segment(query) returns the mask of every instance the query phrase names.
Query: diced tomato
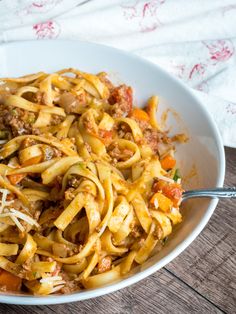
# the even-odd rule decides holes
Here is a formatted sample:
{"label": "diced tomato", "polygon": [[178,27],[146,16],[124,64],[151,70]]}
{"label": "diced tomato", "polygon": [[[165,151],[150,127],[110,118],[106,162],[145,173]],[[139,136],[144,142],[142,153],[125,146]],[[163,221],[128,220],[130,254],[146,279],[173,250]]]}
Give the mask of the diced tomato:
{"label": "diced tomato", "polygon": [[140,121],[140,120],[143,121],[147,121],[147,123],[150,119],[149,116],[144,110],[137,108],[133,109],[133,110],[131,114],[131,118],[132,117]]}
{"label": "diced tomato", "polygon": [[99,136],[102,141],[106,144],[109,144],[111,141],[113,136],[113,132],[112,130],[108,130],[100,129],[99,132]]}
{"label": "diced tomato", "polygon": [[21,173],[23,174],[16,174],[8,175],[7,177],[12,185],[15,185],[21,182],[21,181],[27,174],[25,173]]}
{"label": "diced tomato", "polygon": [[42,159],[42,155],[38,155],[38,156],[33,157],[29,159],[25,162],[24,163],[23,165],[22,163],[22,167],[24,167],[39,163],[40,163],[40,162]]}
{"label": "diced tomato", "polygon": [[157,204],[160,209],[165,212],[166,212],[170,211],[173,205],[173,202],[167,197],[161,193],[160,192],[156,192],[152,197],[150,201],[150,203],[156,207],[155,203],[156,204]]}
{"label": "diced tomato", "polygon": [[109,99],[109,103],[112,105],[116,105],[114,107],[115,112],[114,113],[117,117],[120,116],[126,116],[130,114],[132,110],[133,102],[133,93],[132,88],[123,84],[113,89]]}
{"label": "diced tomato", "polygon": [[164,170],[168,170],[174,168],[174,167],[176,163],[176,160],[170,155],[168,155],[165,157],[160,161],[161,165]]}
{"label": "diced tomato", "polygon": [[153,191],[156,192],[160,191],[167,197],[172,200],[174,206],[178,206],[178,204],[182,196],[183,191],[182,186],[176,183],[169,183],[162,181],[157,181],[159,182],[155,182],[153,186]]}
{"label": "diced tomato", "polygon": [[20,291],[22,282],[22,279],[2,269],[0,271],[0,286],[5,287],[7,291]]}
{"label": "diced tomato", "polygon": [[180,185],[175,183],[174,184],[166,185],[163,189],[163,193],[168,197],[174,200],[179,200],[182,196],[182,189]]}

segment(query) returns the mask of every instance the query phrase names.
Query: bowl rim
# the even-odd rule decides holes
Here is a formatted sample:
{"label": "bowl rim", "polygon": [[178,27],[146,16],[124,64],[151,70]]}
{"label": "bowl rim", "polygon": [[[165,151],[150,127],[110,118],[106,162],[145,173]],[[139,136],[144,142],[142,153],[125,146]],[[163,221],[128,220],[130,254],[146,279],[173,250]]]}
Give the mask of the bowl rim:
{"label": "bowl rim", "polygon": [[[186,249],[200,233],[206,225],[213,213],[219,201],[216,199],[211,200],[207,210],[200,222],[185,239],[168,254],[155,264],[130,277],[106,286],[94,289],[95,290],[85,290],[66,295],[45,296],[17,295],[8,295],[0,294],[0,303],[20,305],[41,305],[60,304],[85,300],[105,295],[119,290],[128,286],[132,285],[154,273],[170,262]],[[187,86],[179,79],[173,76],[156,64],[132,53],[106,45],[82,40],[57,40],[43,40],[39,41],[33,40],[27,40],[14,42],[4,43],[0,45],[1,48],[22,45],[29,43],[33,45],[53,45],[56,43],[63,45],[69,44],[82,45],[97,49],[105,49],[108,51],[115,52],[129,58],[156,68],[158,71],[166,76],[193,99],[201,109],[207,120],[213,132],[215,141],[219,154],[219,161],[218,165],[219,169],[219,174],[217,178],[217,187],[222,187],[224,182],[225,172],[225,155],[223,142],[216,124],[213,118],[191,89]]]}

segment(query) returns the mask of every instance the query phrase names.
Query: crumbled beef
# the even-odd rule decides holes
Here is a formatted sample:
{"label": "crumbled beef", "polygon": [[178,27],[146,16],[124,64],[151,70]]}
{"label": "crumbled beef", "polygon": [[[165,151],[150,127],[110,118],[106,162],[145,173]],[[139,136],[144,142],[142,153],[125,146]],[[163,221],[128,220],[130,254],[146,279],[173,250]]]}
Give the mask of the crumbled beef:
{"label": "crumbled beef", "polygon": [[79,185],[81,181],[79,177],[75,175],[71,175],[68,180],[67,185],[70,187],[77,188]]}
{"label": "crumbled beef", "polygon": [[133,134],[132,133],[128,131],[129,132],[125,132],[125,131],[121,129],[116,133],[118,133],[118,137],[121,138],[134,142]]}
{"label": "crumbled beef", "polygon": [[133,153],[133,151],[132,151],[127,148],[125,148],[121,150],[118,145],[118,143],[114,142],[108,148],[108,154],[110,155],[114,162],[119,161],[127,160],[128,159],[132,157]]}
{"label": "crumbled beef", "polygon": [[158,240],[162,239],[163,237],[163,232],[162,228],[158,225],[156,225],[156,227],[153,233],[153,237]]}
{"label": "crumbled beef", "polygon": [[110,256],[105,256],[107,257],[104,257],[99,261],[98,266],[98,273],[103,273],[111,269],[112,259]]}
{"label": "crumbled beef", "polygon": [[165,144],[169,144],[172,142],[171,141],[168,137],[165,132],[161,132],[156,129],[153,128],[148,121],[141,120],[135,119],[143,133],[145,141],[152,149],[154,153],[159,154],[159,152],[160,144],[165,143]]}
{"label": "crumbled beef", "polygon": [[133,100],[133,93],[131,87],[129,87],[125,85],[121,85],[115,88],[114,88],[108,100],[111,105],[110,112],[113,117],[120,117],[129,115],[132,110]]}
{"label": "crumbled beef", "polygon": [[158,143],[160,140],[160,138],[159,133],[155,130],[151,128],[147,128],[149,129],[144,130],[143,134],[146,141],[151,148],[152,148],[153,152],[158,153]]}
{"label": "crumbled beef", "polygon": [[65,200],[68,201],[72,201],[73,200],[75,196],[73,192],[74,192],[74,188],[68,188],[65,192],[64,196],[65,194]]}
{"label": "crumbled beef", "polygon": [[33,139],[31,138],[27,138],[23,140],[21,144],[21,149],[24,149],[33,145],[37,144],[37,142]]}
{"label": "crumbled beef", "polygon": [[66,273],[65,271],[61,270],[59,274],[65,282],[65,283],[64,287],[59,291],[64,294],[72,293],[70,292],[81,290],[81,288],[80,284],[78,280],[72,280],[78,276],[74,274]]}
{"label": "crumbled beef", "polygon": [[42,145],[41,150],[42,148],[43,155],[43,159],[44,161],[51,160],[53,158],[57,157],[61,157],[63,153],[59,150],[53,147],[46,145]]}
{"label": "crumbled beef", "polygon": [[81,289],[80,285],[78,281],[70,280],[72,281],[66,281],[66,283],[64,287],[59,291],[64,294],[68,294],[75,291],[81,290]]}
{"label": "crumbled beef", "polygon": [[138,124],[140,128],[142,131],[146,129],[151,128],[151,126],[149,122],[148,121],[136,119],[132,117]]}
{"label": "crumbled beef", "polygon": [[50,125],[55,126],[53,125],[57,125],[63,122],[65,118],[66,117],[59,116],[61,115],[52,114],[51,117]]}
{"label": "crumbled beef", "polygon": [[10,131],[11,131],[12,135],[15,136],[27,134],[32,134],[32,126],[36,119],[36,114],[19,108],[17,108],[10,106],[7,107],[3,105],[0,105],[0,128],[1,130],[6,129]]}
{"label": "crumbled beef", "polygon": [[86,114],[83,118],[83,121],[84,127],[88,133],[92,134],[96,134],[97,133],[96,126],[94,122],[93,117],[90,115]]}
{"label": "crumbled beef", "polygon": [[141,237],[142,233],[143,235],[143,230],[141,226],[135,225],[132,229],[131,234],[130,232],[131,236],[134,236],[132,237],[137,238]]}

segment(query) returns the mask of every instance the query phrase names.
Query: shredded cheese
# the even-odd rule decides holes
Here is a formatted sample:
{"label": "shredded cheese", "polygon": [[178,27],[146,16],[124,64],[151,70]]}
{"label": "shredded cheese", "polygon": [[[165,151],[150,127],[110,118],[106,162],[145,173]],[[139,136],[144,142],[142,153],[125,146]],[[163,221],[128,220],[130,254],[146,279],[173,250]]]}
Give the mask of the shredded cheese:
{"label": "shredded cheese", "polygon": [[155,198],[154,201],[154,206],[157,210],[159,206],[159,204],[157,198]]}
{"label": "shredded cheese", "polygon": [[62,277],[60,276],[53,276],[49,277],[43,278],[40,280],[40,283],[45,283],[53,281],[61,281],[62,279]]}
{"label": "shredded cheese", "polygon": [[52,287],[51,293],[53,293],[59,291],[62,287],[63,289],[64,285],[59,285],[57,286],[53,288]]}
{"label": "shredded cheese", "polygon": [[38,228],[39,226],[39,225],[36,220],[21,212],[12,208],[10,208],[10,212],[15,216],[27,222],[28,224],[37,226]]}
{"label": "shredded cheese", "polygon": [[24,232],[25,230],[21,223],[19,221],[15,216],[10,214],[11,215],[9,215],[11,219],[12,219],[15,224],[19,229],[21,232]]}
{"label": "shredded cheese", "polygon": [[58,280],[60,281],[56,281],[55,280],[54,285],[59,285],[67,283],[63,280]]}
{"label": "shredded cheese", "polygon": [[[29,224],[32,225],[39,227],[39,225],[36,220],[21,212],[13,208],[9,208],[10,204],[11,206],[13,202],[14,204],[14,200],[8,201],[7,200],[7,195],[10,194],[9,190],[0,188],[0,193],[2,193],[2,198],[0,201],[0,217],[10,217],[15,224],[19,229],[21,232],[25,231],[24,227],[22,225],[18,219],[18,218],[23,220]],[[29,210],[22,205],[23,208],[27,211]]]}
{"label": "shredded cheese", "polygon": [[170,183],[175,183],[175,181],[173,179],[160,175],[156,177],[159,179]]}

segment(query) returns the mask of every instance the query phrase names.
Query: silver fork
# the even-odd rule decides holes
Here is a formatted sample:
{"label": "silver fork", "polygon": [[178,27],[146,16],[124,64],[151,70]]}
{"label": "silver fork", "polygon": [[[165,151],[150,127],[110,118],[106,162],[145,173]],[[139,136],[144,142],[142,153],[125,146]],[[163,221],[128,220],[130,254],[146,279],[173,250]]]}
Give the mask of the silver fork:
{"label": "silver fork", "polygon": [[203,189],[191,190],[183,192],[182,199],[182,201],[186,200],[190,198],[203,198],[201,197],[208,198],[236,198],[236,187],[227,187],[225,188],[219,188],[207,189]]}

